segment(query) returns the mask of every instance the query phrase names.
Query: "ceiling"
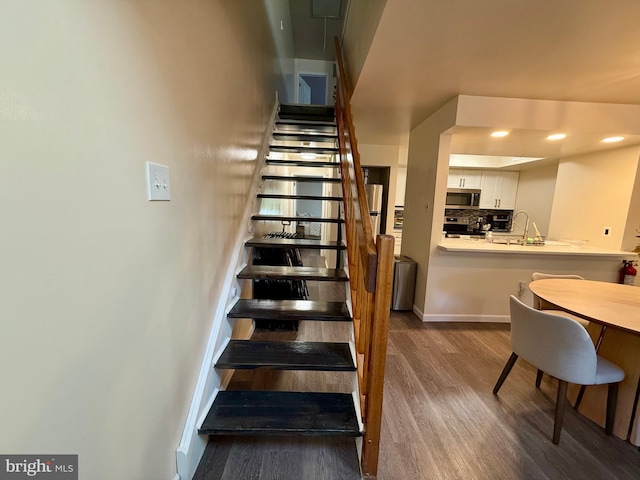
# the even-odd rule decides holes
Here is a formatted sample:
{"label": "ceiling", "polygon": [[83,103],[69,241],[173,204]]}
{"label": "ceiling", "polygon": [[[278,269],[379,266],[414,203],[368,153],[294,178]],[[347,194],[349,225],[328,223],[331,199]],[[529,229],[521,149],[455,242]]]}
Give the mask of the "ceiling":
{"label": "ceiling", "polygon": [[[611,2],[600,0],[388,0],[353,94],[352,101],[360,141],[365,143],[406,144],[410,130],[447,102],[459,94],[481,96],[640,105],[640,0],[618,0]],[[453,138],[454,153],[555,157],[640,143],[640,136],[628,137],[619,144],[601,144],[604,134],[568,134],[567,139],[554,143],[544,140],[547,132],[513,132],[499,143],[491,140],[486,129],[456,129]]]}
{"label": "ceiling", "polygon": [[349,0],[290,0],[289,4],[292,26],[295,58],[335,61],[334,37],[342,38],[343,28]]}

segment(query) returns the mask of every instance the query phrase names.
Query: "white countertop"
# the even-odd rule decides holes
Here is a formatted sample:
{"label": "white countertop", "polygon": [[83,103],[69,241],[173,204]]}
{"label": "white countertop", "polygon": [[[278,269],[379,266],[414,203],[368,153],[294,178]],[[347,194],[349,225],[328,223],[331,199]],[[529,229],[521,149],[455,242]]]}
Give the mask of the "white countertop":
{"label": "white countertop", "polygon": [[459,238],[443,238],[437,248],[442,252],[498,253],[503,254],[533,254],[574,256],[578,255],[613,257],[627,257],[630,259],[638,257],[636,253],[587,246],[577,247],[568,245],[563,242],[549,241],[544,246],[505,244],[487,243],[482,239],[473,239],[463,237]]}

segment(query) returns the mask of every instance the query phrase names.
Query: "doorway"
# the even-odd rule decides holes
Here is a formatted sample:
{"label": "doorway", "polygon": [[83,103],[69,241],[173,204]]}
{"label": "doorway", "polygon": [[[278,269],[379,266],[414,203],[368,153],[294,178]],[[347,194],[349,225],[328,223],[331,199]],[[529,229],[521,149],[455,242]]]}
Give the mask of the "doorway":
{"label": "doorway", "polygon": [[[297,199],[295,202],[295,215],[301,217],[311,217],[320,218],[324,216],[324,202],[316,200],[305,200]],[[325,196],[324,188],[325,186],[322,182],[322,177],[318,177],[319,182],[295,182],[295,194],[300,195],[318,197]],[[297,223],[298,226],[303,227],[304,237],[318,239],[322,238],[322,224],[318,222],[308,222],[302,221]]]}
{"label": "doorway", "polygon": [[387,217],[389,202],[389,197],[390,173],[391,167],[362,166],[363,176],[365,180],[365,184],[378,184],[383,185],[382,206],[380,217],[380,233],[386,235]]}
{"label": "doorway", "polygon": [[326,105],[327,81],[327,74],[309,73],[298,73],[298,104]]}

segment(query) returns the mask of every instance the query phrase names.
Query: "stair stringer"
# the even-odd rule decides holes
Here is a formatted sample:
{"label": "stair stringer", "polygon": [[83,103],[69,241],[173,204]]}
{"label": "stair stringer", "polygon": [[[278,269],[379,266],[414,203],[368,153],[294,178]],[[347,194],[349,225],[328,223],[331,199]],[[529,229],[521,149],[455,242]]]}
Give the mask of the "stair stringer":
{"label": "stair stringer", "polygon": [[[360,387],[358,379],[358,372],[356,371],[352,378],[352,393],[356,414],[362,435],[362,436],[355,438],[357,454],[359,459],[358,465],[361,467],[364,434],[364,423],[360,401]],[[357,360],[355,332],[354,329],[355,325],[353,321],[351,324],[352,327],[350,331],[350,346],[352,350],[353,359],[356,366],[358,365]],[[344,287],[345,288],[346,302],[349,312],[353,318],[354,316],[351,293],[350,284],[349,282],[345,282]],[[343,267],[349,277],[350,275],[348,267],[347,253],[343,257]],[[339,228],[344,228],[343,226],[339,226]]]}
{"label": "stair stringer", "polygon": [[251,187],[247,195],[247,202],[236,238],[234,249],[227,268],[219,302],[212,319],[212,325],[187,417],[179,445],[176,451],[177,479],[190,480],[194,475],[209,440],[208,436],[198,434],[199,423],[210,407],[218,391],[223,389],[225,380],[231,377],[232,370],[222,374],[214,368],[215,360],[231,337],[234,319],[228,319],[226,315],[239,298],[242,286],[236,275],[248,264],[249,249],[244,246],[247,237],[251,237],[252,228],[251,215],[256,211],[257,195],[261,181],[261,173],[266,163],[266,158],[269,151],[269,142],[274,128],[279,106],[276,91],[276,98],[258,156]]}

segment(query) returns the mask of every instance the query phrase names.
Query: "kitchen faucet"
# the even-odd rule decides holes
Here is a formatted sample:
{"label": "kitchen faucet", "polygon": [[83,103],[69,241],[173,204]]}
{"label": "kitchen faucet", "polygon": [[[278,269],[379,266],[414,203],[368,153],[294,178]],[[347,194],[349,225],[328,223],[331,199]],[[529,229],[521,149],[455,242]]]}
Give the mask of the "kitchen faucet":
{"label": "kitchen faucet", "polygon": [[517,224],[516,223],[516,219],[518,215],[523,214],[526,216],[526,220],[524,225],[522,241],[525,245],[527,243],[530,218],[528,212],[524,210],[519,210],[521,211],[516,212],[512,220],[511,232],[509,233],[513,233],[514,228]]}

